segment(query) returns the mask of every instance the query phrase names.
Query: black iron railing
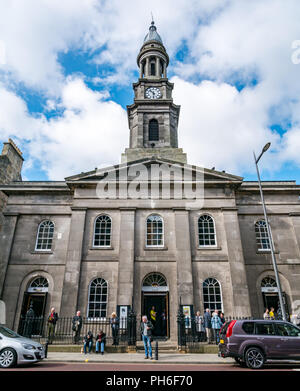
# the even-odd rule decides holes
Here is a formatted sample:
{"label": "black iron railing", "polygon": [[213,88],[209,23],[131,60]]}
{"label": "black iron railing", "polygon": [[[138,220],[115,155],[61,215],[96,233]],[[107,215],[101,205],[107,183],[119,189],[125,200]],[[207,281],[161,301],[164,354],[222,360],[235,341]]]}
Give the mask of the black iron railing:
{"label": "black iron railing", "polygon": [[46,343],[48,341],[52,344],[81,344],[85,335],[90,331],[91,331],[94,337],[94,343],[97,334],[102,330],[106,335],[106,345],[111,345],[115,346],[122,345],[136,345],[136,316],[134,312],[130,312],[128,318],[120,318],[119,321],[118,327],[114,329],[112,327],[110,318],[82,318],[81,327],[74,329],[73,317],[59,317],[55,325],[48,323],[48,317],[21,317],[19,324],[18,333],[23,336],[33,339],[42,343]]}
{"label": "black iron railing", "polygon": [[[189,348],[198,348],[201,344],[211,342],[212,344],[217,342],[217,339],[212,329],[210,329],[210,340],[208,340],[204,323],[200,322],[194,317],[185,317],[181,308],[179,308],[177,317],[178,333],[178,347],[182,349]],[[254,319],[251,317],[235,317],[227,316],[224,323],[228,321],[235,320]]]}

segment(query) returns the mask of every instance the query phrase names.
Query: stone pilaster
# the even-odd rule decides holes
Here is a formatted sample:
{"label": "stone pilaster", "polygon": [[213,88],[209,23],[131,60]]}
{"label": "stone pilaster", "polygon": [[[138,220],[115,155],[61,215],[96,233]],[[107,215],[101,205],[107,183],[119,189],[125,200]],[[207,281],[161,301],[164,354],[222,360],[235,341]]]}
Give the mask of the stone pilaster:
{"label": "stone pilaster", "polygon": [[3,296],[3,292],[7,269],[9,262],[11,252],[13,243],[18,219],[19,215],[18,213],[5,213],[4,216],[5,216],[4,223],[0,236],[0,300]]}
{"label": "stone pilaster", "polygon": [[190,235],[189,212],[183,209],[174,210],[175,216],[175,233],[177,253],[177,281],[178,299],[181,295],[182,304],[190,305],[194,305],[193,283],[191,250]]}
{"label": "stone pilaster", "polygon": [[119,258],[118,281],[118,296],[117,305],[132,305],[133,290],[134,272],[134,247],[135,225],[135,209],[121,208],[120,213],[121,213],[120,226],[120,243]]}
{"label": "stone pilaster", "polygon": [[82,248],[85,224],[86,212],[86,208],[72,208],[72,214],[66,262],[64,279],[62,297],[60,315],[66,317],[74,316],[76,311],[83,309],[77,308],[79,289],[82,254]]}
{"label": "stone pilaster", "polygon": [[251,316],[251,312],[246,273],[241,238],[238,217],[236,208],[222,209],[223,215],[224,225],[228,250],[228,257],[231,277],[232,289],[232,300],[233,316]]}

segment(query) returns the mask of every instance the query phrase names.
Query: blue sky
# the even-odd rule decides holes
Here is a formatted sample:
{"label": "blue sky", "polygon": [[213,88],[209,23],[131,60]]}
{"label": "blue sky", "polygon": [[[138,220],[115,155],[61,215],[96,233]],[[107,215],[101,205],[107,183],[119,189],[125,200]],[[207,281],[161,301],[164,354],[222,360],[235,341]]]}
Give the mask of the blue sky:
{"label": "blue sky", "polygon": [[263,180],[295,180],[300,184],[300,66],[298,62],[297,43],[300,38],[300,28],[297,16],[300,12],[300,3],[296,1],[273,0],[247,1],[228,0],[196,1],[167,0],[162,4],[156,0],[147,6],[137,1],[66,0],[62,2],[45,0],[29,0],[25,3],[14,0],[0,3],[0,141],[5,142],[10,136],[22,150],[25,158],[23,178],[27,180],[60,180],[68,176],[100,166],[119,163],[122,151],[128,146],[129,136],[126,108],[133,100],[132,83],[138,80],[136,57],[150,25],[152,11],[158,29],[170,57],[168,76],[174,84],[174,102],[182,106],[179,124],[179,143],[189,157],[187,162],[243,176],[247,180],[257,180],[253,160],[253,149],[258,154],[266,142],[271,141],[272,145],[260,162]]}

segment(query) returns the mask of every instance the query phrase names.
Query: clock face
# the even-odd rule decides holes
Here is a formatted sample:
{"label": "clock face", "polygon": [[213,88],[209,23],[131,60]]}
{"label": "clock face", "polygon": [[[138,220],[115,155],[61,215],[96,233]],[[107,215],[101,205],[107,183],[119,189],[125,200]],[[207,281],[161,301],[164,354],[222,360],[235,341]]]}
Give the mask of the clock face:
{"label": "clock face", "polygon": [[147,89],[145,94],[146,98],[151,99],[157,99],[161,97],[161,92],[159,88],[153,87],[151,87]]}

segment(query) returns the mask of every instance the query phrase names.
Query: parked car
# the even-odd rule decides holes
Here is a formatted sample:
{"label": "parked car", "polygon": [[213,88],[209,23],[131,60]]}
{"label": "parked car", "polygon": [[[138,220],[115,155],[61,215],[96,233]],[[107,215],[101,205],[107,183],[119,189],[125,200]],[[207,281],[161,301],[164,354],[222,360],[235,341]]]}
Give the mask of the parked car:
{"label": "parked car", "polygon": [[42,360],[45,356],[44,348],[41,344],[34,341],[28,338],[22,336],[11,330],[3,325],[0,325],[0,368],[9,368],[14,366],[18,364],[33,363]]}
{"label": "parked car", "polygon": [[288,322],[276,320],[271,321],[259,320],[233,320],[225,323],[220,331],[219,356],[224,358],[227,357],[232,357],[242,366],[246,366],[253,369],[259,369],[269,360],[287,360],[289,361],[300,360],[300,328]]}

